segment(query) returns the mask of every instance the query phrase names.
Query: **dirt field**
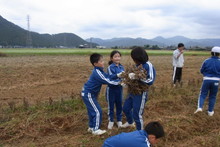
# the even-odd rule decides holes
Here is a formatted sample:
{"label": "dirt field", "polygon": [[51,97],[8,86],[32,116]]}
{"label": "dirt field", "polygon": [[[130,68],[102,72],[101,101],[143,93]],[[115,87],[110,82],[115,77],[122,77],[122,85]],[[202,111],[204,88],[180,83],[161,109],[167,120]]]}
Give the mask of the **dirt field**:
{"label": "dirt field", "polygon": [[[25,98],[31,103],[48,100],[50,98],[54,99],[58,99],[68,97],[71,95],[79,95],[80,92],[83,85],[87,80],[91,72],[92,68],[91,64],[89,62],[89,56],[31,56],[33,57],[26,56],[23,57],[10,57],[0,58],[0,102],[3,103],[10,101],[14,101],[19,102]],[[171,80],[172,70],[171,61],[171,57],[165,56],[152,56],[151,61],[155,66],[157,73],[157,79],[155,85],[159,86],[163,83],[169,83]],[[201,63],[205,57],[186,57],[186,65],[183,71],[183,81],[186,81],[191,78],[191,75],[195,75],[194,79],[202,76],[199,74],[199,70]],[[128,56],[124,56],[122,62],[125,67],[129,64],[132,64],[132,60]],[[105,57],[106,63],[107,63],[109,57]]]}
{"label": "dirt field", "polygon": [[65,98],[66,96],[79,94],[81,87],[88,77],[90,72],[92,68],[88,62],[88,58],[83,56],[34,56],[32,57],[14,57],[0,58],[0,92],[1,102],[12,101],[19,101],[25,98],[32,103],[39,101],[44,101],[50,98],[55,99]]}
{"label": "dirt field", "polygon": [[[158,145],[158,147],[179,147],[194,146],[192,147],[208,146],[212,147],[220,145],[220,120],[219,101],[217,98],[216,113],[213,118],[209,118],[205,113],[200,115],[193,115],[193,112],[196,108],[196,103],[201,83],[202,76],[199,72],[202,61],[208,57],[198,56],[185,56],[185,66],[183,70],[183,86],[176,89],[171,88],[172,68],[170,56],[151,56],[150,60],[156,68],[157,78],[153,88],[150,90],[149,101],[146,105],[144,116],[145,123],[154,120],[161,121],[165,128],[166,132],[166,136]],[[4,57],[0,58],[0,107],[8,107],[8,103],[13,102],[17,105],[22,104],[24,97],[32,106],[39,102],[48,102],[50,98],[55,101],[69,99],[71,97],[80,99],[80,92],[83,85],[87,80],[93,68],[89,62],[89,55],[84,56],[32,56],[10,57]],[[51,117],[44,119],[34,119],[41,115],[41,111],[33,115],[29,113],[14,113],[8,118],[3,114],[0,118],[4,118],[2,122],[13,121],[13,118],[21,118],[17,126],[12,126],[11,128],[23,130],[14,130],[10,132],[10,128],[3,124],[0,130],[4,130],[6,134],[0,134],[3,138],[2,143],[0,138],[0,145],[11,146],[58,146],[91,147],[101,146],[105,138],[119,133],[123,131],[127,132],[133,130],[117,130],[116,128],[105,135],[101,137],[93,136],[86,131],[87,127],[87,119],[86,110],[80,108],[76,112],[64,113],[56,115],[48,112]],[[105,87],[101,91],[100,97],[104,98],[99,100],[103,109],[103,129],[107,128],[107,105],[104,99]],[[125,67],[133,63],[129,56],[123,56],[122,63]],[[16,135],[16,138],[9,137],[8,133]],[[107,68],[108,56],[104,56]]]}

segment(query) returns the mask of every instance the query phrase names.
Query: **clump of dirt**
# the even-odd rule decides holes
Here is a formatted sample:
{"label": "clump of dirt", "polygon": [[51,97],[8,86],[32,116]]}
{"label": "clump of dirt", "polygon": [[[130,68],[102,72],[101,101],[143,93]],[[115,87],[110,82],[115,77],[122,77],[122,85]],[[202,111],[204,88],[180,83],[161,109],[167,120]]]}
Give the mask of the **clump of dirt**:
{"label": "clump of dirt", "polygon": [[[145,81],[147,76],[147,72],[143,67],[142,65],[137,66],[133,65],[135,66],[129,66],[122,75],[121,77],[122,79],[122,83],[126,84],[128,88],[128,93],[135,94],[133,95],[138,95],[148,90],[149,86],[142,81]],[[129,78],[129,73],[133,73],[135,74],[135,78],[134,80]]]}

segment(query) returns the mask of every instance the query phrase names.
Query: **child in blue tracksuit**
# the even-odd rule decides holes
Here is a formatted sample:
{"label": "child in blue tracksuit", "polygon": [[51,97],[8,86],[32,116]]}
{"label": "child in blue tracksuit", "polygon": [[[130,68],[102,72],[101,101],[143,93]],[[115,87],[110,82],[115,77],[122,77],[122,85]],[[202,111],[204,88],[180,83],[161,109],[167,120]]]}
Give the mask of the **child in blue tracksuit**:
{"label": "child in blue tracksuit", "polygon": [[150,147],[151,145],[155,145],[159,140],[160,138],[164,136],[165,133],[164,132],[162,125],[158,122],[151,122],[147,124],[144,130],[137,130],[133,132],[126,133],[122,133],[111,137],[106,139],[102,147]]}
{"label": "child in blue tracksuit", "polygon": [[209,93],[209,101],[208,114],[209,116],[213,116],[214,114],[214,107],[216,100],[216,96],[218,91],[220,76],[220,60],[218,56],[220,55],[220,47],[213,47],[211,51],[211,54],[213,56],[209,58],[204,61],[200,70],[204,77],[203,78],[203,83],[201,88],[200,95],[198,99],[198,107],[195,113],[200,112],[202,111],[203,105],[206,98]]}
{"label": "child in blue tracksuit", "polygon": [[[121,85],[113,85],[109,84],[106,89],[106,96],[108,104],[108,117],[109,121],[108,125],[108,129],[112,129],[114,124],[114,105],[116,105],[116,112],[117,120],[117,124],[119,128],[121,127],[122,123],[121,118],[122,120],[122,105],[123,89]],[[120,76],[123,71],[124,73],[124,68],[120,63],[121,58],[121,54],[119,51],[115,50],[111,52],[110,57],[109,65],[107,73],[108,73],[111,80],[119,80],[119,74]]]}
{"label": "child in blue tracksuit", "polygon": [[[123,112],[125,113],[127,120],[127,122],[120,127],[124,128],[129,127],[129,126],[133,126],[133,121],[135,121],[137,130],[139,130],[143,129],[143,119],[142,117],[144,109],[145,104],[147,100],[147,91],[143,92],[139,95],[129,94],[127,99],[125,101],[123,107]],[[147,72],[146,79],[147,80],[142,80],[143,83],[148,85],[152,85],[154,82],[156,74],[155,70],[153,66],[148,60],[148,56],[146,52],[143,48],[139,47],[135,47],[131,52],[131,56],[134,61],[138,67],[141,63],[143,67]],[[135,79],[135,74],[133,73],[129,73],[129,78],[131,79]]]}
{"label": "child in blue tracksuit", "polygon": [[106,73],[103,71],[104,65],[103,57],[99,54],[95,53],[90,56],[90,61],[94,68],[90,77],[88,81],[85,83],[81,94],[84,102],[87,108],[89,119],[89,127],[88,131],[95,135],[101,135],[105,133],[106,132],[105,130],[101,130],[100,127],[102,120],[102,111],[100,106],[97,100],[98,95],[100,91],[102,84],[106,84],[117,85],[120,83],[117,81],[111,81]]}

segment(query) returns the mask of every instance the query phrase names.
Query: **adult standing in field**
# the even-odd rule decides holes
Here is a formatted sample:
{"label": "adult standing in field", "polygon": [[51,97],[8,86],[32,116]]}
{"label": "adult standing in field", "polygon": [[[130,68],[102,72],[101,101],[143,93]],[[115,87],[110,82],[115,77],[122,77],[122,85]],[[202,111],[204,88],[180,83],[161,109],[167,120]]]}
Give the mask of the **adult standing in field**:
{"label": "adult standing in field", "polygon": [[184,57],[183,55],[184,51],[183,53],[184,48],[185,48],[183,43],[179,43],[178,46],[178,47],[173,53],[173,83],[175,88],[177,80],[179,84],[181,82],[182,74],[182,69],[184,65]]}

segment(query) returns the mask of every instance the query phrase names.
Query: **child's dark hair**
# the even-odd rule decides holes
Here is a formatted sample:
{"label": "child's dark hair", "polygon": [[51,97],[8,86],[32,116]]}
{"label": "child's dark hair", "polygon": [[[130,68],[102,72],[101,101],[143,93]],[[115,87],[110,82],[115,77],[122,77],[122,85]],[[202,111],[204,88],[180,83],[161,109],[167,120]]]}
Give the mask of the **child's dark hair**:
{"label": "child's dark hair", "polygon": [[97,53],[94,53],[90,55],[90,61],[93,66],[94,66],[94,63],[99,63],[97,62],[101,59],[100,58],[104,57],[102,55]]}
{"label": "child's dark hair", "polygon": [[[117,50],[113,50],[110,55],[110,59],[113,58],[114,55],[118,53],[121,57],[121,53]],[[109,65],[113,63],[113,61],[111,59],[108,63]]]}
{"label": "child's dark hair", "polygon": [[134,61],[140,63],[141,64],[142,63],[146,63],[148,60],[148,55],[146,51],[141,47],[135,47],[131,52],[131,56]]}
{"label": "child's dark hair", "polygon": [[165,135],[163,127],[159,122],[153,121],[155,122],[151,122],[147,124],[144,130],[146,131],[148,135],[155,135],[156,138],[160,138],[164,136]]}
{"label": "child's dark hair", "polygon": [[183,47],[184,47],[184,44],[183,43],[179,43],[178,46],[178,48]]}
{"label": "child's dark hair", "polygon": [[211,55],[214,56],[219,56],[220,54],[220,53],[212,52],[211,51]]}

